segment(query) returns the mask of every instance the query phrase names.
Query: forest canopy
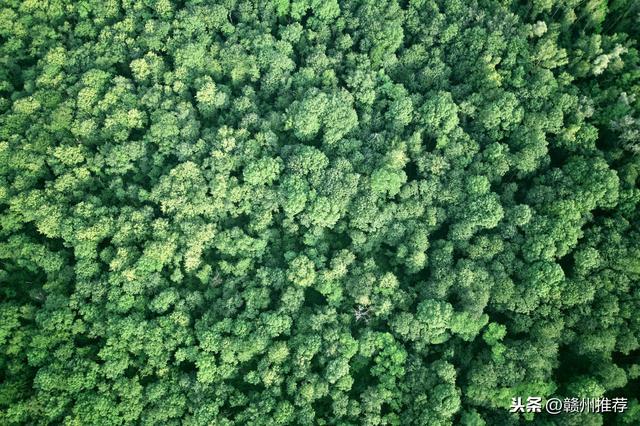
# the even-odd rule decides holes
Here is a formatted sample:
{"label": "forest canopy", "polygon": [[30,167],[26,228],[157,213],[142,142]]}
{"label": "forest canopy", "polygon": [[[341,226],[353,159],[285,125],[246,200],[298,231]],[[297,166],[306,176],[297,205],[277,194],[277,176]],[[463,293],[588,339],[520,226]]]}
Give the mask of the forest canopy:
{"label": "forest canopy", "polygon": [[[0,5],[0,424],[5,425],[463,425],[639,425],[640,415],[640,3],[634,0],[1,0]],[[627,409],[617,413],[521,413],[508,410],[514,397],[569,398],[628,397]]]}

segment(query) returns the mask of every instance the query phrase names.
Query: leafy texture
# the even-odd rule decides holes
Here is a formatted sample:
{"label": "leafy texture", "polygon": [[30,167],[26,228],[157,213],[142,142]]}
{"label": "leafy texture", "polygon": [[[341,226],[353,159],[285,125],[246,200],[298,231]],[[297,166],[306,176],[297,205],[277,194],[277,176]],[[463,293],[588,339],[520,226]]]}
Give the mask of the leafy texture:
{"label": "leafy texture", "polygon": [[[632,0],[501,0],[184,0],[4,0],[0,6],[0,424],[141,425],[508,425],[531,420],[540,424],[640,424],[640,58],[638,54],[640,3]],[[522,415],[508,411],[512,396],[629,397],[629,409],[623,414]]]}

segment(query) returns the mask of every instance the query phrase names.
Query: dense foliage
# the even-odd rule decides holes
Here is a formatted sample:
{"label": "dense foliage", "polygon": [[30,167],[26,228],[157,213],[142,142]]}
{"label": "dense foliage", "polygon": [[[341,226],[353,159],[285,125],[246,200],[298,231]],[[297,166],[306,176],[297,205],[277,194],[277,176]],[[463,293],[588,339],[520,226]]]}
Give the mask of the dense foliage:
{"label": "dense foliage", "polygon": [[[640,3],[630,0],[2,0],[0,8],[0,424],[370,425],[597,424],[640,424],[640,56]],[[510,414],[512,396],[572,397],[628,396],[630,405],[623,414]]]}

